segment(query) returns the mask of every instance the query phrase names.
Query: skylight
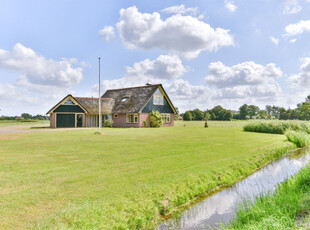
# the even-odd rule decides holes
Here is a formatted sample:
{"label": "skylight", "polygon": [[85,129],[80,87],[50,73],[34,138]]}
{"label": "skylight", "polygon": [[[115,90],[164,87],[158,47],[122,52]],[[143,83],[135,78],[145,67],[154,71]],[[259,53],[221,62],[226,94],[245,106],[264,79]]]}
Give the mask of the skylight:
{"label": "skylight", "polygon": [[123,97],[121,100],[121,102],[126,102],[128,98],[129,97]]}

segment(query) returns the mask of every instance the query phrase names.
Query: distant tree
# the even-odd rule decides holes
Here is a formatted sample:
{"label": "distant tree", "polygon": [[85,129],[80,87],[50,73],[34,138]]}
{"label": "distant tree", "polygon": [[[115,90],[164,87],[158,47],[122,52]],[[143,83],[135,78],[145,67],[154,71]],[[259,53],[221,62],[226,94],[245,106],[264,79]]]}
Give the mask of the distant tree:
{"label": "distant tree", "polygon": [[193,116],[194,114],[193,118],[194,116],[193,120],[203,120],[204,118],[204,112],[198,109],[194,109],[196,110],[193,110]]}
{"label": "distant tree", "polygon": [[28,113],[22,113],[21,116],[25,119],[32,119],[32,116]]}
{"label": "distant tree", "polygon": [[258,113],[260,119],[267,119],[268,118],[268,114],[266,110],[260,110]]}
{"label": "distant tree", "polygon": [[192,119],[192,113],[190,111],[186,111],[183,115],[183,120],[187,121],[191,121]]}
{"label": "distant tree", "polygon": [[247,109],[248,109],[247,115],[250,117],[251,120],[253,117],[253,116],[257,115],[259,111],[259,107],[254,105],[249,105]]}
{"label": "distant tree", "polygon": [[239,109],[239,117],[241,120],[245,120],[248,114],[248,106],[249,105],[246,104],[242,105]]}
{"label": "distant tree", "polygon": [[210,119],[213,120],[231,120],[232,116],[232,115],[231,111],[227,110],[222,107],[218,105],[219,106],[216,106],[212,109],[208,111],[210,114]]}

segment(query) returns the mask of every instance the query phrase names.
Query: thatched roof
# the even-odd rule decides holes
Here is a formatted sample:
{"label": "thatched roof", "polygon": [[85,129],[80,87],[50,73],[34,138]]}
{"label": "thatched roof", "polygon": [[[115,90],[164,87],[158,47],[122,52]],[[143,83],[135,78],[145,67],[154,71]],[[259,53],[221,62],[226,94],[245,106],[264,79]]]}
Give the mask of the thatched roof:
{"label": "thatched roof", "polygon": [[[117,89],[107,90],[102,97],[103,98],[112,98],[114,101],[114,107],[112,111],[112,113],[137,113],[141,111],[149,100],[160,85],[160,84],[156,85],[148,85],[144,86],[127,88]],[[122,99],[124,99],[127,98],[127,100],[123,102],[122,103]]]}
{"label": "thatched roof", "polygon": [[[99,114],[99,98],[87,97],[74,97],[79,104],[80,104],[87,110],[89,114]],[[101,98],[101,113],[104,114],[111,114],[114,104],[114,100],[110,98]]]}

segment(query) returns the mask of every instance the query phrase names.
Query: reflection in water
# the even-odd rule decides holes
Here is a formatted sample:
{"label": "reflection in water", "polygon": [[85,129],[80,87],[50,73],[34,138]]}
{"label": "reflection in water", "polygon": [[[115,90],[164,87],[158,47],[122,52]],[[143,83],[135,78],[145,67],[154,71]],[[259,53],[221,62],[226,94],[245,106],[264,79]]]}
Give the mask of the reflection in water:
{"label": "reflection in water", "polygon": [[253,201],[255,197],[261,194],[265,194],[268,192],[273,192],[276,188],[278,184],[284,181],[289,177],[295,174],[302,168],[308,164],[310,160],[310,149],[305,149],[303,150],[298,150],[291,154],[279,160],[274,162],[241,181],[237,183],[233,186],[215,194],[198,203],[191,207],[182,214],[180,218],[168,220],[159,226],[158,229],[162,230],[169,229],[180,229],[184,230],[191,229],[208,229],[218,226],[220,222],[228,223],[235,215],[235,210],[245,199]]}

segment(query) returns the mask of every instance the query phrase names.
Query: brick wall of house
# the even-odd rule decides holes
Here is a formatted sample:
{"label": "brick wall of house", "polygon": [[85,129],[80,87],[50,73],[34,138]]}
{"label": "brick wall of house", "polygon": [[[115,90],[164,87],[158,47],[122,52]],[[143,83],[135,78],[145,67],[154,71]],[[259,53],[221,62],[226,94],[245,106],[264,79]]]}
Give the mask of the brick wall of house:
{"label": "brick wall of house", "polygon": [[118,114],[118,117],[116,118],[114,117],[114,113],[112,116],[113,123],[113,127],[122,127],[126,128],[133,127],[137,128],[141,127],[139,125],[139,116],[138,119],[138,123],[126,123],[126,114]]}
{"label": "brick wall of house", "polygon": [[55,113],[51,113],[50,116],[50,127],[52,128],[56,128],[56,114]]}
{"label": "brick wall of house", "polygon": [[170,123],[164,123],[163,122],[162,127],[167,127],[174,126],[174,114],[170,114]]}
{"label": "brick wall of house", "polygon": [[[114,118],[114,113],[112,117],[113,121],[113,127],[132,127],[139,128],[144,127],[144,121],[146,121],[146,127],[150,127],[149,116],[151,115],[148,113],[142,113],[138,114],[138,123],[126,123],[126,114],[118,114],[118,118]],[[174,114],[170,114],[170,123],[164,123],[163,122],[162,127],[164,127],[174,126]]]}

